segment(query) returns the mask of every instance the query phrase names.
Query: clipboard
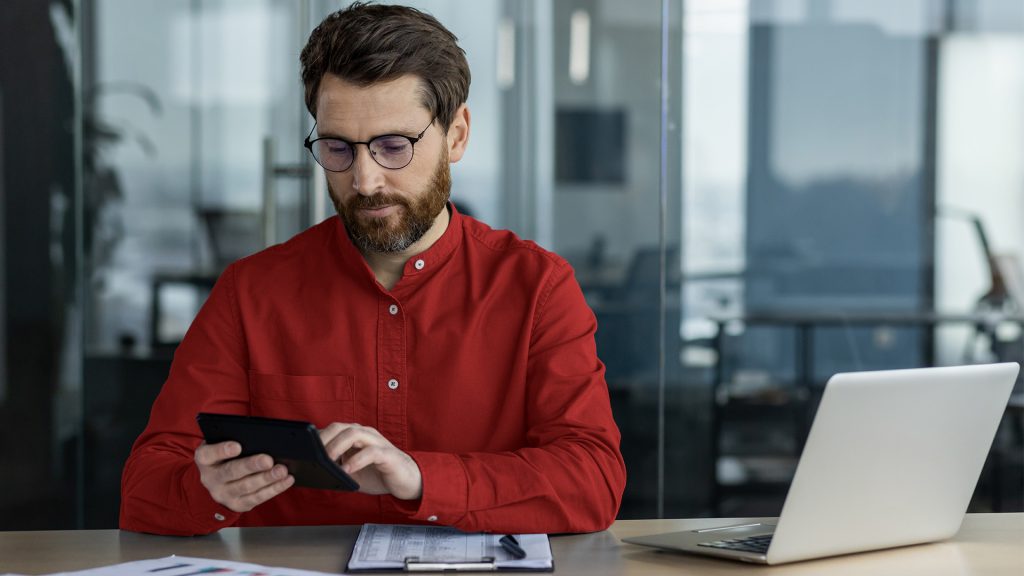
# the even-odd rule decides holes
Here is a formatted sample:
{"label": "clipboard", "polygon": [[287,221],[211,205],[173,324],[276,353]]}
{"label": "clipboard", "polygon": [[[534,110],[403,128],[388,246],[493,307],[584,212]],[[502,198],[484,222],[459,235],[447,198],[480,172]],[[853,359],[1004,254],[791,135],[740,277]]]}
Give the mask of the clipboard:
{"label": "clipboard", "polygon": [[521,546],[527,553],[525,559],[514,558],[499,546],[500,534],[462,532],[454,528],[439,526],[377,524],[363,524],[346,567],[346,573],[428,572],[554,572],[554,564],[547,534],[534,534],[518,535]]}
{"label": "clipboard", "polygon": [[489,572],[498,570],[494,557],[486,557],[482,558],[478,561],[470,561],[450,562],[422,560],[418,557],[409,557],[405,559],[404,572]]}

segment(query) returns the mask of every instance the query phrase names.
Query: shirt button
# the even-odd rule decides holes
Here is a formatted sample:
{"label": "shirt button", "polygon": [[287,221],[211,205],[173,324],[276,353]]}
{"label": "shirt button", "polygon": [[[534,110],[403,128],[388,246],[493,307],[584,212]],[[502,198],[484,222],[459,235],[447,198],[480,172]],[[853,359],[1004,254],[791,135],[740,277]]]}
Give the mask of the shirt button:
{"label": "shirt button", "polygon": [[222,514],[218,513],[214,513],[214,519],[219,522],[221,522],[225,520],[225,518]]}
{"label": "shirt button", "polygon": [[399,382],[395,379],[390,379],[387,384],[390,389],[395,390],[399,387]]}
{"label": "shirt button", "polygon": [[397,305],[393,304],[389,306],[389,311],[391,315],[395,315],[397,314],[399,310]]}
{"label": "shirt button", "polygon": [[414,264],[414,267],[418,270],[422,270],[425,266],[425,261],[422,259],[417,259]]}
{"label": "shirt button", "polygon": [[436,515],[432,515],[428,517],[427,520],[431,522],[435,522],[439,519],[438,518]]}

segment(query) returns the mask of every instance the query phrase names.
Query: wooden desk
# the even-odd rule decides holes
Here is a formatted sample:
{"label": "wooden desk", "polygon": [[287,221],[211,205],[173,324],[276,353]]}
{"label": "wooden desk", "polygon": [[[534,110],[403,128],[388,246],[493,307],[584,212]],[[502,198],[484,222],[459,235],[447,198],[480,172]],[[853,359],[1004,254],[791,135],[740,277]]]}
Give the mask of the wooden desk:
{"label": "wooden desk", "polygon": [[[552,537],[556,574],[564,576],[603,574],[643,576],[692,574],[711,575],[770,575],[933,576],[954,575],[1019,576],[1024,573],[1024,513],[968,515],[958,536],[945,542],[767,568],[726,561],[664,552],[619,542],[622,537],[719,525],[726,521],[718,519],[673,520],[618,520],[609,531],[591,534]],[[191,538],[153,536],[114,530],[12,532],[0,532],[0,572],[35,574],[82,569],[174,554],[252,562],[265,565],[342,572],[359,527],[349,526],[326,526],[322,527],[298,527],[226,529],[215,535]]]}

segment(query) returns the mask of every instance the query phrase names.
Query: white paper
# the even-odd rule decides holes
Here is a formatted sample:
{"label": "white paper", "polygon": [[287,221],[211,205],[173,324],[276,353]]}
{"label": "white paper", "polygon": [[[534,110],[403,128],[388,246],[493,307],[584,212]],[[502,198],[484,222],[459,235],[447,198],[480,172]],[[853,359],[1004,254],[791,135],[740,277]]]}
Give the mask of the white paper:
{"label": "white paper", "polygon": [[361,529],[347,568],[353,570],[380,569],[403,569],[407,558],[417,558],[419,562],[460,563],[477,563],[487,558],[493,558],[497,568],[540,569],[550,569],[553,564],[549,540],[546,534],[524,534],[516,536],[527,557],[517,560],[499,545],[501,534],[467,533],[448,527],[366,524]]}
{"label": "white paper", "polygon": [[328,573],[286,568],[270,567],[254,564],[179,556],[169,556],[169,557],[131,562],[79,571],[57,573],[49,576],[196,576],[204,574],[223,576],[328,576]]}

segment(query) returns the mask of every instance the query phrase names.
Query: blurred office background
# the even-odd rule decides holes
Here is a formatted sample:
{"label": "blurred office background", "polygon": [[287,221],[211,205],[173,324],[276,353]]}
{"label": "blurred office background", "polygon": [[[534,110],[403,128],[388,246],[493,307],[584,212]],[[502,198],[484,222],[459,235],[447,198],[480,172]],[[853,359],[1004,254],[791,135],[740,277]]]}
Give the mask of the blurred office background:
{"label": "blurred office background", "polygon": [[[410,4],[432,13],[458,36],[472,67],[473,134],[469,153],[453,169],[455,203],[494,227],[511,229],[568,258],[599,321],[598,343],[630,473],[620,518],[778,514],[823,384],[836,371],[1024,360],[1024,7],[1020,0],[421,0]],[[0,530],[116,527],[121,466],[166,375],[174,350],[219,273],[228,263],[331,216],[321,173],[300,145],[312,122],[302,104],[297,55],[314,25],[345,2],[321,0],[5,0],[0,7],[0,512]],[[1024,403],[1019,382],[971,504],[972,511],[1024,511]]]}

